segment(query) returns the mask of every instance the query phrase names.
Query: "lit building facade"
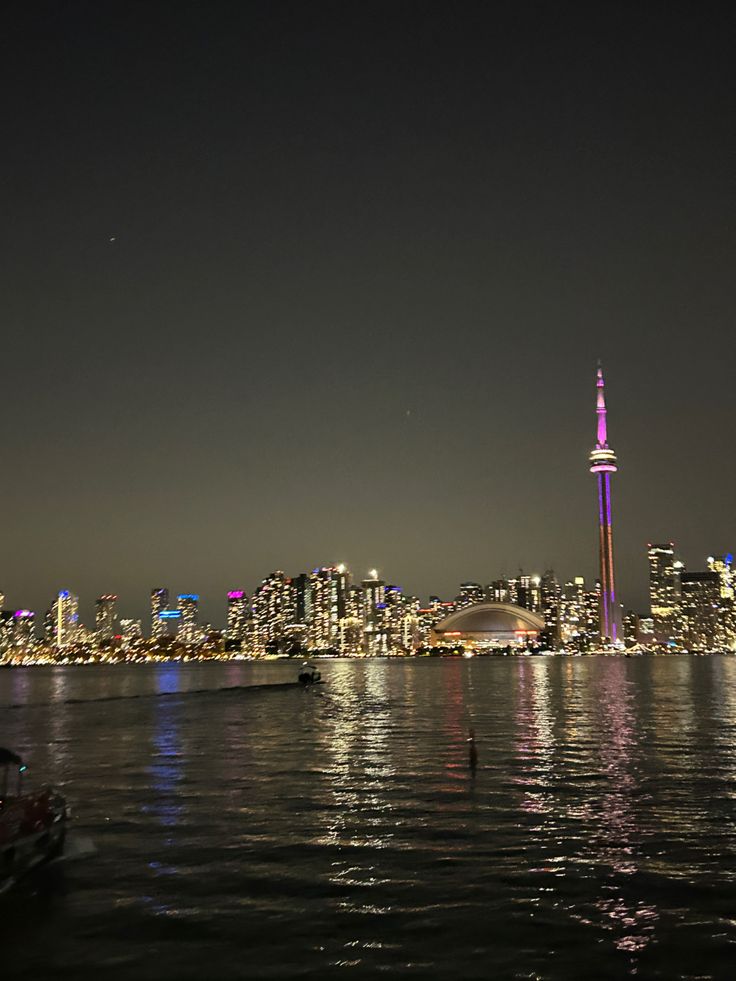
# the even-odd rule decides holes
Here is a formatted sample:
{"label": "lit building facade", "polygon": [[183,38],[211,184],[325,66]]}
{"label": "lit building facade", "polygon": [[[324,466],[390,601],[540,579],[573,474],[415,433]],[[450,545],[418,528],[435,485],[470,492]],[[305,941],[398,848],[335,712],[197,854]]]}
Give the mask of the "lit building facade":
{"label": "lit building facade", "polygon": [[179,639],[183,644],[190,645],[198,644],[201,639],[199,627],[199,594],[180,594],[177,599],[180,616],[179,629]]}
{"label": "lit building facade", "polygon": [[35,612],[26,609],[14,610],[12,624],[12,647],[19,651],[29,651],[33,647],[35,640],[34,634]]}
{"label": "lit building facade", "polygon": [[53,633],[52,643],[61,648],[69,646],[77,642],[79,638],[79,621],[78,608],[79,602],[78,597],[67,590],[62,590],[58,594],[51,608],[50,622]]}
{"label": "lit building facade", "polygon": [[151,636],[155,639],[162,637],[167,633],[167,627],[164,619],[161,618],[161,613],[169,608],[169,592],[167,588],[163,587],[154,587],[151,591],[150,603],[151,617]]}
{"label": "lit building facade", "polygon": [[116,633],[117,621],[117,595],[111,594],[102,594],[96,601],[95,629],[98,642],[111,642]]}
{"label": "lit building facade", "polygon": [[728,638],[723,616],[723,609],[721,593],[721,577],[716,571],[683,573],[681,577],[681,592],[684,644],[687,649],[693,651],[713,651],[726,649],[728,645]]}
{"label": "lit building facade", "polygon": [[681,597],[680,578],[683,566],[675,558],[674,543],[661,543],[648,545],[650,608],[655,640],[660,643],[674,644],[681,635],[679,620]]}
{"label": "lit building facade", "polygon": [[276,571],[266,577],[254,592],[252,600],[252,652],[257,655],[269,653],[281,653],[282,646],[288,641],[289,635],[288,629],[295,621],[295,613],[294,596],[291,579],[281,571]]}
{"label": "lit building facade", "polygon": [[246,640],[249,610],[248,599],[245,590],[230,590],[227,594],[227,616],[226,637],[228,645],[236,649],[241,649]]}

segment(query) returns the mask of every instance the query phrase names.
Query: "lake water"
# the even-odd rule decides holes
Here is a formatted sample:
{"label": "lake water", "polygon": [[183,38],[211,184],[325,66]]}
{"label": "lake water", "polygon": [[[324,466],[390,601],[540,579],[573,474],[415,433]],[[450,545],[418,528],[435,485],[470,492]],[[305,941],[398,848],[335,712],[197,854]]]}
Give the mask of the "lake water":
{"label": "lake water", "polygon": [[[501,658],[468,660],[336,661],[321,665],[328,684],[319,690],[217,691],[230,686],[292,680],[297,666],[285,662],[13,669],[0,672],[0,742],[27,756],[32,778],[60,785],[73,807],[75,836],[94,841],[97,852],[0,899],[3,978],[162,979],[393,977],[480,979],[732,978],[736,976],[736,658],[684,657]],[[468,727],[475,727],[479,759],[475,777],[468,766]]]}

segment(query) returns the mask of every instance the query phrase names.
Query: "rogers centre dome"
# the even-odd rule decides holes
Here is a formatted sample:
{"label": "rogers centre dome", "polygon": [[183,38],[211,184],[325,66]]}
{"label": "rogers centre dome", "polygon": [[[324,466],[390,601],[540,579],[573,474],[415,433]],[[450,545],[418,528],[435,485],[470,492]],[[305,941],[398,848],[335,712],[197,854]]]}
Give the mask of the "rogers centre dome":
{"label": "rogers centre dome", "polygon": [[536,639],[545,626],[544,620],[538,615],[522,607],[506,603],[489,602],[472,605],[459,610],[435,625],[431,633],[431,643],[437,645],[460,644],[471,647],[498,647],[519,644],[523,645]]}

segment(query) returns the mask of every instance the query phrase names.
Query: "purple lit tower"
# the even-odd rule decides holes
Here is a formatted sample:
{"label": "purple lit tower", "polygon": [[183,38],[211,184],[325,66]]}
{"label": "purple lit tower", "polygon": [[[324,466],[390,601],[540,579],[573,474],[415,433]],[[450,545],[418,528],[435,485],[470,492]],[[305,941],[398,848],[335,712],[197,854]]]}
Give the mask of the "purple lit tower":
{"label": "purple lit tower", "polygon": [[614,569],[611,500],[611,474],[617,472],[616,457],[607,440],[607,413],[605,397],[603,371],[599,361],[597,372],[597,436],[596,445],[590,455],[590,471],[597,475],[599,511],[600,589],[600,635],[603,642],[616,642],[620,635],[620,609],[616,599]]}

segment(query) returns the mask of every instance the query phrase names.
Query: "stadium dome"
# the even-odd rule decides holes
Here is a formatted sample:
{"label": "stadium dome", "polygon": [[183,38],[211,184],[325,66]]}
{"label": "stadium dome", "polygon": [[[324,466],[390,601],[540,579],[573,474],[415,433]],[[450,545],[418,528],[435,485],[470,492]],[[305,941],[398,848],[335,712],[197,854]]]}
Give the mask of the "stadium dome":
{"label": "stadium dome", "polygon": [[468,606],[452,614],[433,627],[431,641],[435,645],[458,644],[472,647],[503,646],[526,643],[537,638],[545,626],[544,620],[538,615],[524,608],[508,603],[487,602]]}

